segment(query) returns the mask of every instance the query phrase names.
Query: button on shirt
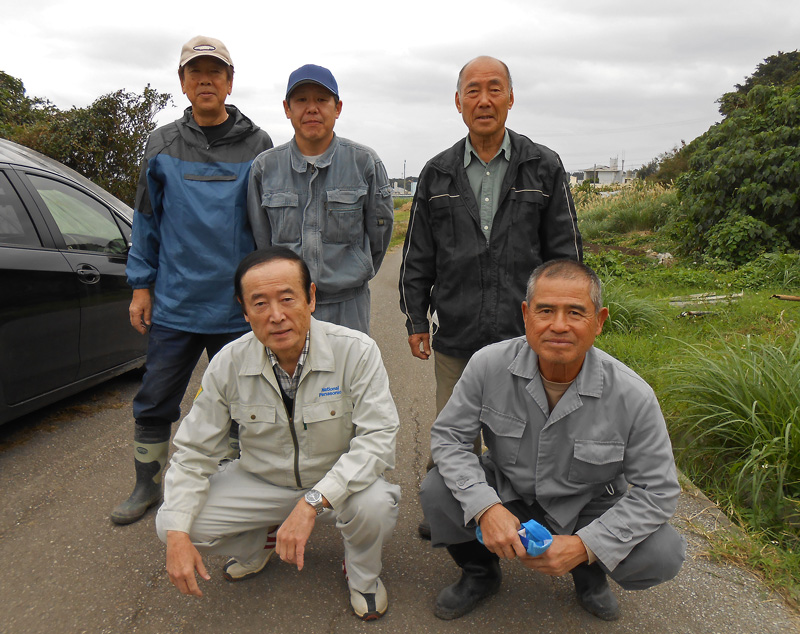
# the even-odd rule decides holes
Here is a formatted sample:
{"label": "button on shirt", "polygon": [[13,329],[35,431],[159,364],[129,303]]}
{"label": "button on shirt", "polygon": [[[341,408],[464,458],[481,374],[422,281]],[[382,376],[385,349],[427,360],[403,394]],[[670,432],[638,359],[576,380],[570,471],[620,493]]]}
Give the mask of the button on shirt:
{"label": "button on shirt", "polygon": [[266,348],[266,352],[280,386],[283,391],[290,399],[294,400],[298,388],[299,382],[309,349],[310,337],[310,330],[307,334],[303,350],[300,355],[294,372],[291,378],[288,374],[280,365],[277,358],[269,348]]}
{"label": "button on shirt", "polygon": [[489,240],[494,217],[498,208],[502,182],[508,168],[511,152],[511,145],[508,131],[506,129],[501,146],[496,155],[487,163],[480,158],[467,135],[465,148],[464,165],[470,185],[479,207],[481,229],[487,241]]}

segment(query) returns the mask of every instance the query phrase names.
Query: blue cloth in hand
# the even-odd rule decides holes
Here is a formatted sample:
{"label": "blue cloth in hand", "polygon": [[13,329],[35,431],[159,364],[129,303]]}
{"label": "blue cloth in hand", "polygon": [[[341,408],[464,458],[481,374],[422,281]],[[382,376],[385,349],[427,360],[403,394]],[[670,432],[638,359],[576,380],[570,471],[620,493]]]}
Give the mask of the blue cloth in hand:
{"label": "blue cloth in hand", "polygon": [[[522,524],[522,528],[518,531],[521,542],[530,556],[538,556],[544,553],[550,546],[553,540],[551,533],[543,526],[532,519]],[[482,533],[479,525],[476,529],[476,535],[479,542],[483,544]]]}

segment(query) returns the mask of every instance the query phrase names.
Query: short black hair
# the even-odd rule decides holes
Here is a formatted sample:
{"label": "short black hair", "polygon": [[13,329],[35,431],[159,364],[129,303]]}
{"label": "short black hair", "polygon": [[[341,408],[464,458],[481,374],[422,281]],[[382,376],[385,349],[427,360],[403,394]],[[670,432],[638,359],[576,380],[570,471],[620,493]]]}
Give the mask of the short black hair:
{"label": "short black hair", "polygon": [[304,288],[307,302],[311,302],[311,277],[309,269],[303,258],[288,248],[280,246],[272,246],[251,252],[239,264],[235,273],[234,285],[236,297],[244,307],[242,284],[242,278],[249,270],[257,266],[277,260],[286,260],[298,263],[301,274],[301,281]]}

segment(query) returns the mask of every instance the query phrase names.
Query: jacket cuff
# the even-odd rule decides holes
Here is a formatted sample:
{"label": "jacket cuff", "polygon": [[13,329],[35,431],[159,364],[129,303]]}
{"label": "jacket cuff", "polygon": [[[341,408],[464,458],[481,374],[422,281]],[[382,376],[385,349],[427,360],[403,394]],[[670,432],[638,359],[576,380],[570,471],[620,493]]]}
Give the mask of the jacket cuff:
{"label": "jacket cuff", "polygon": [[178,531],[189,534],[195,518],[188,513],[177,511],[159,510],[159,524],[163,531]]}
{"label": "jacket cuff", "polygon": [[407,323],[407,330],[409,335],[416,334],[424,334],[430,332],[430,325],[427,319],[424,320],[411,322],[410,319]]}
{"label": "jacket cuff", "polygon": [[311,487],[321,493],[334,509],[338,509],[341,505],[348,497],[345,490],[340,487],[333,479],[326,476],[315,485]]}

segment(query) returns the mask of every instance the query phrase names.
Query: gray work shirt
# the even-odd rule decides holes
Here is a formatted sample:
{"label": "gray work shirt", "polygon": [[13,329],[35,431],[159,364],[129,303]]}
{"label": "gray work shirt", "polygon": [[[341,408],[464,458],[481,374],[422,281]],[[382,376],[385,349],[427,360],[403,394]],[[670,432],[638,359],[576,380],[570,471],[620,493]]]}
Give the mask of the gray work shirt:
{"label": "gray work shirt", "polygon": [[505,130],[504,137],[500,148],[493,158],[487,163],[479,157],[468,136],[466,140],[464,160],[464,165],[470,185],[479,207],[481,228],[488,242],[494,217],[498,208],[502,182],[509,164],[511,153],[511,146],[508,131]]}

